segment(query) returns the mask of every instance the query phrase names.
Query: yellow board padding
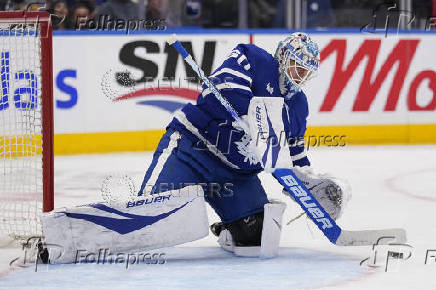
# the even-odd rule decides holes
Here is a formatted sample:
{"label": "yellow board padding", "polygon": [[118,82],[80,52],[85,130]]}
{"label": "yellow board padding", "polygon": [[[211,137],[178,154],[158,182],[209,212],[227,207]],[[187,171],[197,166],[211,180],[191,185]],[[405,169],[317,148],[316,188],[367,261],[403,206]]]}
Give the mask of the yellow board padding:
{"label": "yellow board padding", "polygon": [[129,151],[151,151],[155,150],[161,137],[164,134],[165,130],[148,130],[146,131],[109,132],[89,133],[65,134],[55,134],[54,139],[54,155],[61,155],[78,154],[89,153],[103,153]]}
{"label": "yellow board padding", "polygon": [[377,145],[400,144],[436,144],[436,124],[397,124],[393,125],[363,125],[341,126],[318,126],[308,127],[306,134],[306,140],[311,136],[315,136],[322,140],[326,140],[326,138],[321,138],[321,136],[343,136],[346,145]]}
{"label": "yellow board padding", "polygon": [[[364,125],[342,126],[312,126],[308,128],[305,138],[307,142],[311,142],[310,146],[337,146],[360,145],[414,144],[436,144],[436,124],[407,124],[403,125]],[[55,137],[54,151],[55,155],[79,154],[88,153],[103,153],[129,151],[151,151],[155,150],[162,135],[164,134],[165,130],[148,130],[146,131],[118,132],[90,133],[72,134],[56,134]]]}

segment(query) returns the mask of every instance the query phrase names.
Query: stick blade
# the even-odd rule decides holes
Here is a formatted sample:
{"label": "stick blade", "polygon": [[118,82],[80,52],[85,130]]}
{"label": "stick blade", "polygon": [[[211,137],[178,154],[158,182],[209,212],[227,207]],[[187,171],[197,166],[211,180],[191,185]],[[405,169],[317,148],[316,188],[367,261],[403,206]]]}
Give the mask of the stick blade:
{"label": "stick blade", "polygon": [[407,240],[405,229],[401,229],[396,229],[370,230],[356,231],[352,231],[342,230],[342,231],[335,244],[341,246],[354,246],[377,245],[375,244],[381,245],[393,243],[405,243]]}

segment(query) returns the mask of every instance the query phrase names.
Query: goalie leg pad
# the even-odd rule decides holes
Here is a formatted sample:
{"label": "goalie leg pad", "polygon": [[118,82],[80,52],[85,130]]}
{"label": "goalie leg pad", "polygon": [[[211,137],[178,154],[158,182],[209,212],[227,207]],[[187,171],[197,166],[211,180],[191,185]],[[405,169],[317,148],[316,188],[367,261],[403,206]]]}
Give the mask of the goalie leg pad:
{"label": "goalie leg pad", "polygon": [[261,258],[271,258],[277,256],[279,247],[282,227],[282,220],[283,214],[286,208],[286,204],[281,202],[275,201],[271,202],[265,205],[263,227],[261,244],[260,255]]}
{"label": "goalie leg pad", "polygon": [[281,202],[273,201],[264,205],[264,212],[253,215],[224,226],[220,224],[214,224],[211,228],[215,235],[219,235],[218,242],[224,250],[232,252],[237,256],[252,257],[271,258],[277,256],[280,242],[282,219],[286,204]]}
{"label": "goalie leg pad", "polygon": [[[130,252],[142,250],[148,250],[177,245],[199,239],[208,235],[208,221],[203,194],[202,186],[190,186],[184,188],[155,195],[143,196],[131,201],[111,203],[100,203],[81,206],[45,214],[42,219],[44,242],[49,248],[51,263],[60,263],[77,262],[79,250],[85,251],[96,254],[103,249],[108,249],[111,253]],[[51,254],[51,245],[55,245],[58,253],[61,247],[61,253]]]}

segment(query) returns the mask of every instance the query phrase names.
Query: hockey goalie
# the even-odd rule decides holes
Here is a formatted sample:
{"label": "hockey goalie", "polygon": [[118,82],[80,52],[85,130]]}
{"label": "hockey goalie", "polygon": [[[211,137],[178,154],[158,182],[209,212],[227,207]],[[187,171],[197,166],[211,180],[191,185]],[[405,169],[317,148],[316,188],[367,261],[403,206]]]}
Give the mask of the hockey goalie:
{"label": "hockey goalie", "polygon": [[[249,128],[248,133],[237,128],[231,115],[215,97],[210,88],[204,86],[195,104],[188,104],[175,114],[159,144],[148,169],[137,197],[125,201],[96,203],[57,211],[44,215],[43,220],[44,245],[54,244],[63,246],[63,253],[54,257],[49,248],[42,251],[46,260],[48,255],[51,263],[74,262],[77,251],[85,249],[90,252],[108,247],[112,252],[149,250],[176,245],[196,240],[208,235],[209,229],[217,236],[219,245],[239,256],[274,257],[278,252],[284,203],[269,200],[258,176],[262,170],[275,167],[293,168],[294,172],[333,219],[339,218],[350,195],[350,190],[344,183],[328,175],[317,175],[313,171],[304,146],[304,137],[308,112],[307,98],[301,88],[317,71],[320,63],[318,46],[306,33],[294,33],[279,43],[274,56],[253,44],[239,44],[210,77],[216,88],[228,101]],[[210,205],[222,221],[209,225],[205,203]]]}

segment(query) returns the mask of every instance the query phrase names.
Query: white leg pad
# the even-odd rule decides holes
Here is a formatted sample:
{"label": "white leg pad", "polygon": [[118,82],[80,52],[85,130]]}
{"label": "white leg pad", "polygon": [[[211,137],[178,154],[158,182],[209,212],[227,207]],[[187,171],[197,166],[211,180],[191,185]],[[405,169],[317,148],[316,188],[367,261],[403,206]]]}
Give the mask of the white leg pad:
{"label": "white leg pad", "polygon": [[[92,204],[70,208],[45,214],[42,219],[44,241],[48,246],[50,257],[52,263],[65,263],[77,261],[79,249],[91,253],[98,253],[102,249],[107,249],[112,253],[142,251],[177,245],[199,239],[208,235],[208,222],[202,186],[190,186],[179,190],[175,190],[159,194],[140,197],[132,201]],[[52,248],[57,253],[51,253]]]}
{"label": "white leg pad", "polygon": [[275,201],[270,201],[270,203],[265,204],[264,209],[264,216],[262,232],[260,252],[260,258],[271,258],[277,256],[279,247],[281,234],[282,224],[282,219],[286,204],[281,202]]}
{"label": "white leg pad", "polygon": [[223,229],[220,233],[218,238],[218,242],[221,247],[225,250],[230,252],[234,252],[234,245],[233,241],[232,236],[229,230],[225,229]]}

